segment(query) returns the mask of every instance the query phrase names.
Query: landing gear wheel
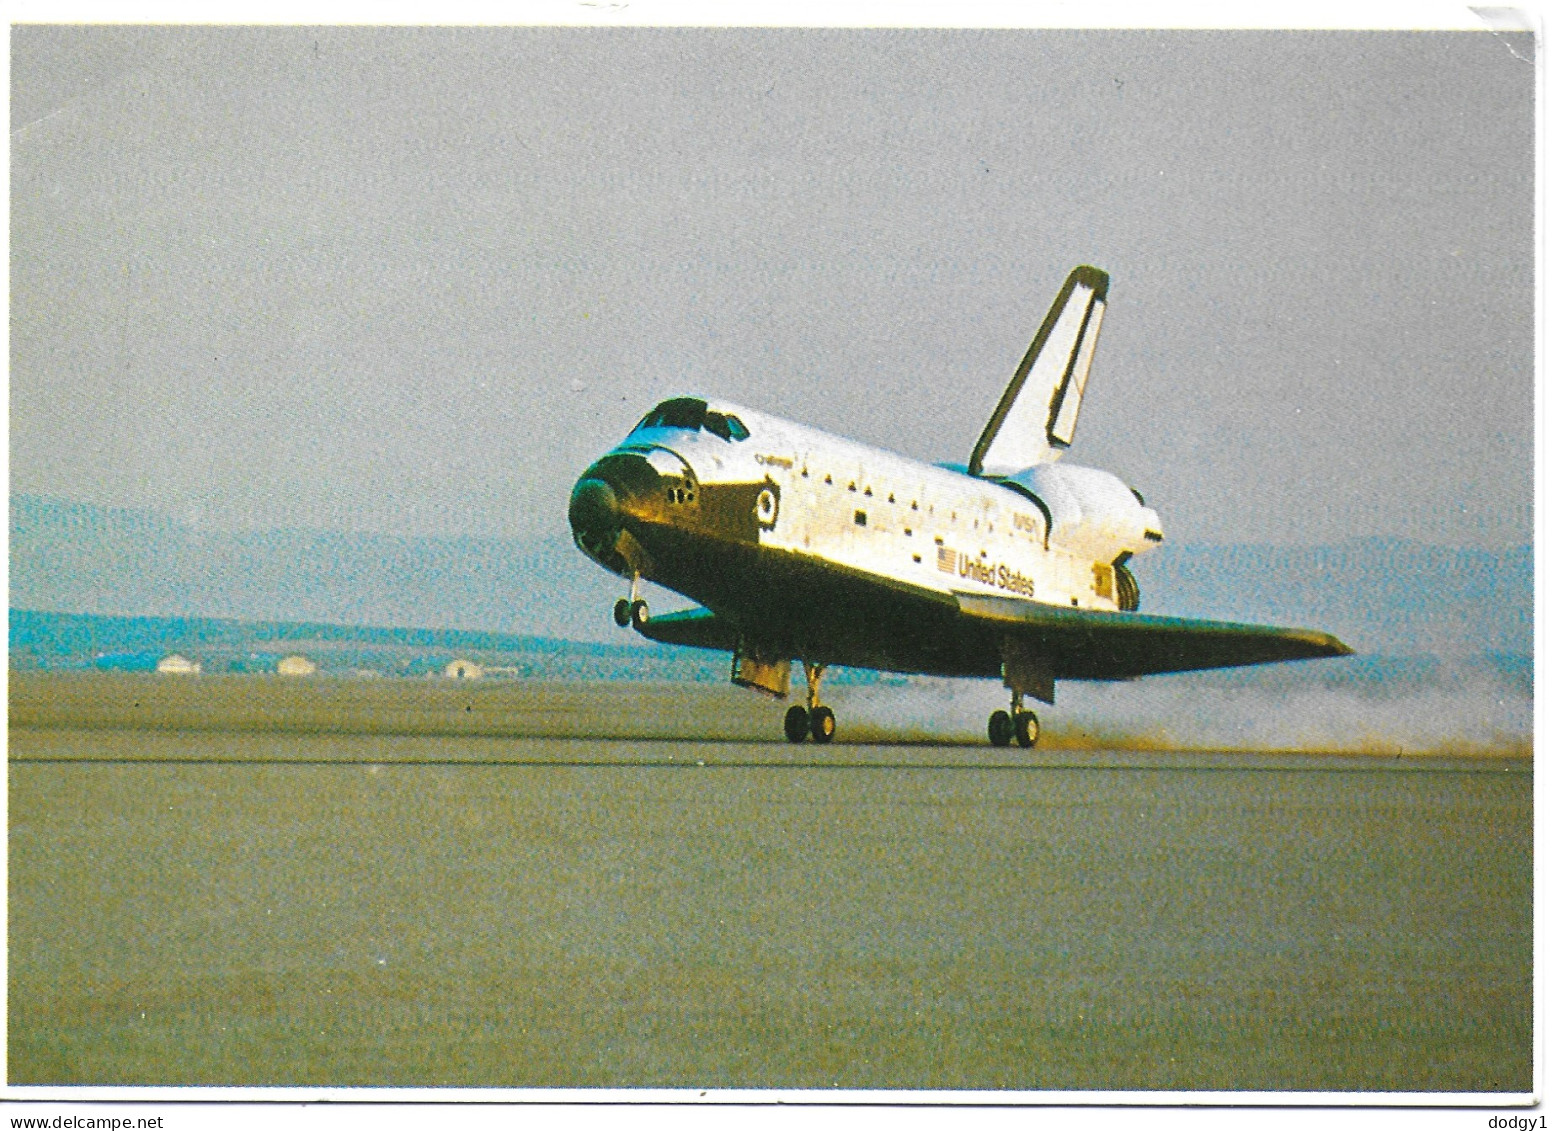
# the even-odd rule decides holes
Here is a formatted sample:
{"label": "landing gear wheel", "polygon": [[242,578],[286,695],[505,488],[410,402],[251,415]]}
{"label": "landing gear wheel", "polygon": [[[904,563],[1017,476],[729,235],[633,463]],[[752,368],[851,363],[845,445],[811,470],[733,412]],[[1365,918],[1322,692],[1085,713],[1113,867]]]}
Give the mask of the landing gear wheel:
{"label": "landing gear wheel", "polygon": [[789,742],[794,743],[804,742],[810,732],[810,714],[805,706],[797,704],[791,706],[786,713],[784,720],[784,732]]}
{"label": "landing gear wheel", "polygon": [[637,630],[642,631],[650,619],[647,603],[641,598],[633,601],[629,607],[629,617],[633,627]]}
{"label": "landing gear wheel", "polygon": [[1037,741],[1039,733],[1039,724],[1035,713],[1028,711],[1021,711],[1016,716],[1014,721],[1015,735],[1018,745],[1025,748],[1032,748]]}
{"label": "landing gear wheel", "polygon": [[1011,717],[1005,710],[996,710],[990,716],[987,729],[989,740],[993,746],[1000,747],[1006,746],[1010,743],[1014,733],[1014,725]]}
{"label": "landing gear wheel", "polygon": [[630,602],[626,599],[618,599],[613,606],[613,619],[618,627],[626,627],[630,624],[631,614]]}
{"label": "landing gear wheel", "polygon": [[823,706],[812,708],[809,715],[810,732],[815,742],[825,744],[832,740],[836,724],[834,715],[830,708]]}

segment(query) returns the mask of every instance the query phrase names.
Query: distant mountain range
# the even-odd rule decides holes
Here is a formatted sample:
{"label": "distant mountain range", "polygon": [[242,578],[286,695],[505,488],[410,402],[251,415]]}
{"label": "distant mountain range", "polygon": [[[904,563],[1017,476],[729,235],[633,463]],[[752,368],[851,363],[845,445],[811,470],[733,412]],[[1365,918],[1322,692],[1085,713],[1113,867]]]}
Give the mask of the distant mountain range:
{"label": "distant mountain range", "polygon": [[[624,586],[580,555],[564,534],[535,539],[403,537],[302,530],[231,532],[196,528],[155,512],[101,507],[38,496],[16,495],[10,498],[10,608],[27,610],[140,617],[213,618],[339,626],[393,625],[648,648],[649,643],[612,628],[607,610]],[[1134,563],[1146,612],[1308,626],[1333,632],[1361,652],[1392,655],[1474,656],[1494,652],[1528,657],[1533,649],[1534,558],[1531,546],[1494,550],[1451,549],[1402,540],[1364,539],[1323,547],[1167,545]]]}
{"label": "distant mountain range", "polygon": [[[157,514],[14,495],[11,500],[10,668],[147,670],[174,651],[200,663],[205,673],[275,671],[282,655],[301,653],[325,675],[431,676],[457,658],[476,662],[493,675],[545,680],[725,682],[728,655],[660,646],[612,626],[607,610],[623,584],[586,560],[564,536],[534,540],[397,537],[296,530],[227,533],[197,528]],[[1087,733],[1147,735],[1157,741],[1282,749],[1530,749],[1533,698],[1533,557],[1530,546],[1498,551],[1459,550],[1373,538],[1325,547],[1166,546],[1135,563],[1146,612],[1311,626],[1336,633],[1361,653],[1344,659],[1150,679],[1133,684],[1067,684],[1054,719]],[[841,711],[887,730],[976,737],[999,693],[991,681],[946,681],[841,669],[828,673]],[[672,594],[652,594],[657,609],[674,608]]]}
{"label": "distant mountain range", "polygon": [[103,507],[19,494],[10,498],[10,607],[112,615],[192,617],[475,630],[621,644],[635,639],[612,626],[609,609],[625,585],[583,557],[565,535],[528,542],[494,538],[399,537],[308,530],[220,531],[198,528],[155,512]]}

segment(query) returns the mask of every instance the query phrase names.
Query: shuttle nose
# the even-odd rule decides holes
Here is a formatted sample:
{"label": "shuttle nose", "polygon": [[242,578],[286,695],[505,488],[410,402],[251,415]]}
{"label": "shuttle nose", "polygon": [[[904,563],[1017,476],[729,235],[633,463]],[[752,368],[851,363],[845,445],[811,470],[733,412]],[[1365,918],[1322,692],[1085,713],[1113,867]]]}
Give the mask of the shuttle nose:
{"label": "shuttle nose", "polygon": [[597,556],[612,544],[620,527],[620,509],[618,497],[611,485],[600,479],[587,475],[576,484],[571,495],[569,505],[569,521],[576,538],[580,544]]}
{"label": "shuttle nose", "polygon": [[662,472],[656,468],[656,461],[668,463],[678,472],[677,485],[683,483],[680,460],[668,452],[612,451],[585,470],[573,489],[569,503],[569,520],[577,543],[588,555],[607,568],[620,573],[629,568],[618,545],[623,530],[633,531],[638,523],[659,521],[667,489],[662,482]]}

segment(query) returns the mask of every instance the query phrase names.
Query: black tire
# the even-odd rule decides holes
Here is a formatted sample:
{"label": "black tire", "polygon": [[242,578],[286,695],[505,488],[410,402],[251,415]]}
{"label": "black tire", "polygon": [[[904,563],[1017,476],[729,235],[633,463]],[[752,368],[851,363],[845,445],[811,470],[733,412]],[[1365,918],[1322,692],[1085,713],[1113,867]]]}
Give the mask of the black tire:
{"label": "black tire", "polygon": [[637,630],[642,631],[649,621],[650,616],[647,604],[643,599],[634,600],[629,609],[629,614],[632,625]]}
{"label": "black tire", "polygon": [[1018,713],[1014,721],[1015,735],[1018,745],[1024,748],[1032,748],[1037,741],[1039,733],[1039,724],[1035,713],[1028,711],[1023,711]]}
{"label": "black tire", "polygon": [[811,736],[815,742],[825,744],[832,740],[836,726],[835,716],[829,707],[819,706],[810,712],[809,722]]}
{"label": "black tire", "polygon": [[631,612],[629,603],[627,599],[618,599],[613,606],[613,619],[618,627],[625,627],[629,626]]}
{"label": "black tire", "polygon": [[992,746],[1001,747],[1006,746],[1010,743],[1014,733],[1013,721],[1005,710],[997,710],[991,714],[988,722],[987,733]]}
{"label": "black tire", "polygon": [[800,743],[805,741],[810,732],[810,716],[808,710],[803,706],[797,704],[790,707],[784,718],[784,731],[787,739],[792,743]]}

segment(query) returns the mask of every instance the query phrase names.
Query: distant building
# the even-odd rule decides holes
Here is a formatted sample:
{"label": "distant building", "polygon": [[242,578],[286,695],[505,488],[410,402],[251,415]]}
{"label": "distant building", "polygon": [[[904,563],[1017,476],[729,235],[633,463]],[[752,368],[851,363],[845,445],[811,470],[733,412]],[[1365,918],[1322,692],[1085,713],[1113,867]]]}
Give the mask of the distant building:
{"label": "distant building", "polygon": [[315,674],[318,669],[318,665],[303,655],[289,655],[279,661],[276,668],[277,674],[284,676],[307,676]]}
{"label": "distant building", "polygon": [[471,661],[463,659],[456,659],[447,664],[444,670],[444,674],[447,678],[456,679],[481,679],[484,673],[481,666]]}
{"label": "distant building", "polygon": [[156,663],[156,672],[167,674],[199,674],[201,670],[200,663],[175,653],[164,657]]}
{"label": "distant building", "polygon": [[488,666],[484,668],[484,676],[488,678],[502,678],[517,679],[519,675],[519,667],[512,665],[506,666]]}

